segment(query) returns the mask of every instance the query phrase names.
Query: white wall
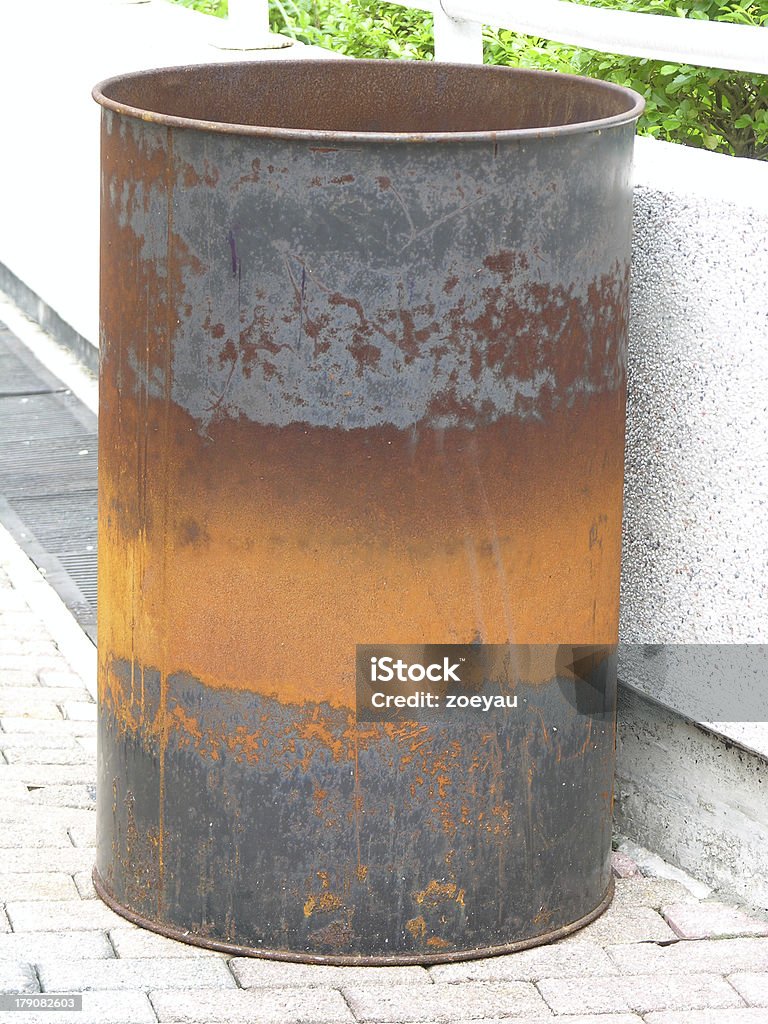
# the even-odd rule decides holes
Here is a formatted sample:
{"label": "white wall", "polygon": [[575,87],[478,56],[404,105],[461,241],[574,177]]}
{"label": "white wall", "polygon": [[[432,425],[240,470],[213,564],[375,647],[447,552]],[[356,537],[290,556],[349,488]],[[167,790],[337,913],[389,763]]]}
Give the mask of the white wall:
{"label": "white wall", "polygon": [[218,49],[212,45],[223,26],[220,21],[162,0],[140,3],[109,0],[9,0],[0,4],[0,261],[76,331],[94,343],[98,342],[99,106],[89,97],[93,86],[106,77],[144,68],[225,60],[292,58],[334,56],[327,51],[295,44],[286,49],[242,52]]}

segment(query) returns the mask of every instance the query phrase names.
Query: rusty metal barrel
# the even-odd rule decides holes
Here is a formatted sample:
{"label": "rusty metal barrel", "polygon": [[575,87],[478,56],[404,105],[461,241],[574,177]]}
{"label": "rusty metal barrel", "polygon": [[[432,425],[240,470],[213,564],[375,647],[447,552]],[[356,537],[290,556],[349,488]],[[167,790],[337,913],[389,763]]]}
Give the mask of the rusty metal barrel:
{"label": "rusty metal barrel", "polygon": [[[608,905],[615,735],[615,646],[618,628],[633,136],[643,101],[629,90],[587,79],[515,69],[399,62],[293,60],[170,68],[114,77],[93,91],[102,109],[101,389],[99,467],[99,753],[97,890],[123,916],[172,937],[241,954],[340,964],[426,963],[488,955],[556,939],[589,922]],[[358,713],[357,652],[378,644],[432,651],[439,644],[508,652],[505,686],[517,710],[366,719]]]}

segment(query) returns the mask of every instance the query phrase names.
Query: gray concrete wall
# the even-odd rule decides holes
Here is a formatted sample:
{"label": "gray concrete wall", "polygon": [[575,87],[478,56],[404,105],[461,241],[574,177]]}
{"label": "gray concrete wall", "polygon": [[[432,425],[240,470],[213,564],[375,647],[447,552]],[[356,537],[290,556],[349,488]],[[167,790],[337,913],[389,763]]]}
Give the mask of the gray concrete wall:
{"label": "gray concrete wall", "polygon": [[[730,670],[734,645],[768,641],[768,223],[768,165],[640,139],[637,145],[625,501],[621,636],[627,644],[676,645],[672,660],[690,663],[690,672],[679,667],[672,679],[652,667],[664,663],[635,650],[623,662],[624,678],[669,705],[702,721],[701,694],[708,693],[718,730],[757,750],[768,754],[768,694],[763,675]],[[702,662],[702,645],[714,645],[710,670]]]}
{"label": "gray concrete wall", "polygon": [[640,696],[625,689],[620,691],[614,819],[616,832],[654,851],[726,895],[763,907],[768,907],[768,765],[765,759],[721,738]]}

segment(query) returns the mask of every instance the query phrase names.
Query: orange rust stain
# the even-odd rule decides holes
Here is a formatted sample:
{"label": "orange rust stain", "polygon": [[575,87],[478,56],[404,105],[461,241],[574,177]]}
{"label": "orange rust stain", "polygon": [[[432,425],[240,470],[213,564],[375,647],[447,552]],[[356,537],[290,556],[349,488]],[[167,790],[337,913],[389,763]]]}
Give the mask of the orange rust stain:
{"label": "orange rust stain", "polygon": [[488,256],[484,259],[483,263],[486,268],[499,274],[507,280],[518,270],[524,270],[528,268],[529,264],[528,257],[524,254],[505,250]]}
{"label": "orange rust stain", "polygon": [[455,883],[441,883],[433,879],[428,884],[424,890],[413,893],[413,897],[417,904],[427,907],[434,907],[442,903],[455,898],[457,891],[457,887]]}
{"label": "orange rust stain", "polygon": [[413,918],[406,922],[405,927],[413,939],[422,939],[426,933],[426,920],[421,916]]}
{"label": "orange rust stain", "polygon": [[437,936],[431,936],[426,943],[427,946],[434,949],[444,949],[451,948],[451,944],[448,942]]}
{"label": "orange rust stain", "polygon": [[201,175],[191,163],[185,163],[177,171],[185,188],[192,188],[203,183],[210,188],[214,188],[218,183],[220,176],[218,169],[210,165],[209,161],[205,160],[203,172]]}
{"label": "orange rust stain", "polygon": [[324,892],[316,896],[310,896],[304,904],[303,911],[305,917],[310,917],[313,913],[320,912],[327,912],[340,909],[343,905],[339,897],[329,892]]}
{"label": "orange rust stain", "polygon": [[297,731],[300,738],[307,740],[316,740],[323,746],[328,748],[333,752],[334,760],[339,760],[345,755],[346,749],[344,741],[333,732],[325,721],[316,720],[299,724]]}
{"label": "orange rust stain", "polygon": [[[416,451],[399,431],[335,432],[297,426],[276,430],[242,422],[211,424],[206,442],[186,415],[171,406],[170,451],[162,452],[157,431],[163,403],[130,399],[105,373],[104,407],[119,406],[118,416],[104,415],[100,448],[102,650],[149,665],[158,665],[164,608],[173,608],[172,628],[167,638],[169,671],[182,667],[210,685],[278,694],[283,702],[323,701],[354,707],[354,648],[359,642],[470,642],[479,634],[488,643],[614,643],[617,628],[623,440],[608,441],[619,403],[604,396],[553,417],[546,426],[530,422],[503,423],[471,433],[445,431],[440,449],[427,431]],[[167,479],[170,556],[164,582],[160,574],[162,501]],[[589,525],[604,508],[608,519],[602,530],[602,549],[589,547]],[[527,680],[550,680],[553,666],[530,663]],[[192,516],[206,542],[203,551],[186,526]]]}
{"label": "orange rust stain", "polygon": [[363,882],[367,877],[369,869],[368,865],[358,865],[356,872],[358,881]]}
{"label": "orange rust stain", "polygon": [[247,175],[241,176],[238,180],[238,185],[249,183],[258,183],[261,175],[261,161],[257,158],[253,158],[251,165],[251,173]]}
{"label": "orange rust stain", "polygon": [[175,705],[170,712],[171,722],[171,727],[184,732],[188,739],[201,743],[203,736],[198,720],[194,717],[185,713],[179,705]]}
{"label": "orange rust stain", "polygon": [[550,921],[552,917],[551,911],[542,907],[533,918],[533,923],[537,925],[543,925]]}
{"label": "orange rust stain", "polygon": [[242,756],[248,763],[255,763],[260,760],[262,747],[267,745],[268,739],[260,737],[259,733],[251,733],[243,726],[235,726],[229,735],[223,737],[227,742],[228,749],[237,756]]}

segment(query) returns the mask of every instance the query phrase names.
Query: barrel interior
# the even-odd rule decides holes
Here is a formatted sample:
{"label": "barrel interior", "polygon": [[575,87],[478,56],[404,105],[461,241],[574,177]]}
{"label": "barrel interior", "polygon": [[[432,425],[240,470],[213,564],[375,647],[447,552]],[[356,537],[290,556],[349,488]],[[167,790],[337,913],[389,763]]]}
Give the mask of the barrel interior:
{"label": "barrel interior", "polygon": [[502,132],[530,129],[547,129],[626,118],[637,117],[639,97],[631,91],[604,82],[554,73],[509,68],[386,61],[326,61],[215,64],[155,70],[110,80],[97,90],[96,99],[147,113],[153,121],[169,117],[221,125],[236,125],[254,128],[339,133],[380,133],[403,135]]}

